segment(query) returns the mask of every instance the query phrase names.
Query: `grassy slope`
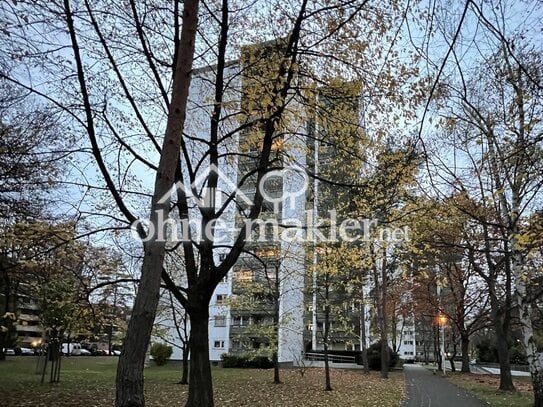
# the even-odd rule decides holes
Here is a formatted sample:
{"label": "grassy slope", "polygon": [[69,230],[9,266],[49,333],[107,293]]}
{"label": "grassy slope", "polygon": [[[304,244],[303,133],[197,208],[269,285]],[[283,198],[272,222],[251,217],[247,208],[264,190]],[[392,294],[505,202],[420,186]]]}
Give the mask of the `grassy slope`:
{"label": "grassy slope", "polygon": [[[269,370],[250,370],[213,368],[216,406],[331,406],[339,407],[346,406],[399,406],[404,393],[403,373],[394,372],[389,380],[380,379],[377,372],[365,377],[361,371],[336,370],[332,371],[332,385],[335,391],[323,392],[323,371],[319,369],[308,369],[303,379],[296,370],[286,369],[282,371],[283,385],[272,385],[273,372]],[[60,384],[40,384],[40,376],[35,374],[36,357],[9,357],[5,362],[0,362],[0,405],[17,406],[111,406],[114,398],[114,382],[117,357],[78,357],[64,358]],[[145,370],[145,378],[147,401],[147,406],[183,406],[186,396],[187,387],[176,384],[180,376],[180,365],[172,363],[162,367],[153,366]]]}

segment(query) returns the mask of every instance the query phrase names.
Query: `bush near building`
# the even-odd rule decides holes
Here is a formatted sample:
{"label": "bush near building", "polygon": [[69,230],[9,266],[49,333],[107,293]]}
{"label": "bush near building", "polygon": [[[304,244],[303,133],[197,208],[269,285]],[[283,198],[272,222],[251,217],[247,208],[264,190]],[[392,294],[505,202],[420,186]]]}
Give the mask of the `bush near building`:
{"label": "bush near building", "polygon": [[225,353],[221,355],[222,367],[225,368],[247,368],[268,369],[273,368],[273,362],[266,356],[261,356],[246,354],[231,354]]}
{"label": "bush near building", "polygon": [[[381,370],[381,344],[378,342],[371,345],[367,350],[368,354],[368,365],[371,370]],[[397,353],[396,353],[388,346],[389,356],[389,370],[396,366],[399,358]]]}
{"label": "bush near building", "polygon": [[150,353],[153,359],[158,366],[164,366],[170,358],[172,354],[173,350],[171,346],[161,343],[156,343],[152,345]]}

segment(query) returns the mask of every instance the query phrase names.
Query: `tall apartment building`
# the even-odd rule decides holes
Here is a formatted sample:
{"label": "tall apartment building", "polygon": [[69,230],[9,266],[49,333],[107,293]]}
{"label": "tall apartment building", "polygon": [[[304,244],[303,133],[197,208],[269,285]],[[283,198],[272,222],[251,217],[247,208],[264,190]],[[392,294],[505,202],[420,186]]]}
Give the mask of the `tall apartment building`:
{"label": "tall apartment building", "polygon": [[[276,130],[272,150],[275,166],[288,168],[268,178],[261,187],[265,190],[265,198],[257,227],[246,245],[244,253],[225,279],[219,283],[210,302],[209,337],[210,361],[219,361],[223,352],[268,351],[272,341],[277,341],[279,362],[287,364],[297,362],[304,352],[322,349],[322,307],[311,291],[313,283],[312,268],[316,261],[314,244],[310,241],[285,238],[285,234],[296,233],[289,225],[303,225],[295,230],[301,231],[320,214],[326,215],[328,210],[333,209],[339,199],[348,200],[344,192],[340,197],[334,190],[311,179],[305,172],[329,174],[353,167],[353,162],[336,163],[333,172],[326,168],[336,153],[334,142],[341,139],[331,124],[331,115],[339,115],[343,131],[358,131],[361,126],[357,85],[338,82],[335,86],[318,89],[312,97],[319,99],[320,111],[313,108],[308,109],[296,92],[288,95],[289,100],[287,117]],[[222,261],[229,245],[232,245],[244,220],[243,213],[248,210],[257,187],[255,177],[246,175],[256,166],[258,144],[264,132],[260,126],[252,126],[234,133],[239,124],[235,114],[241,110],[248,116],[258,117],[267,96],[264,89],[269,83],[269,66],[262,67],[259,61],[269,62],[280,45],[280,41],[243,48],[240,60],[228,63],[225,72],[226,91],[220,130],[221,136],[233,132],[229,142],[219,147],[221,157],[218,170],[220,174],[216,202],[229,195],[238,184],[242,184],[239,192],[245,199],[238,199],[237,205],[228,206],[222,218],[221,227],[216,229],[216,237],[226,249],[216,251],[216,264]],[[209,138],[211,105],[214,98],[214,66],[194,71],[190,92],[191,98],[187,112],[186,133],[204,140]],[[336,328],[330,349],[359,350],[361,345],[357,335]],[[348,305],[345,311],[359,330],[360,310]],[[274,292],[279,294],[278,310],[274,309]],[[174,351],[173,359],[181,358],[181,351]],[[194,145],[193,155],[204,154]],[[273,228],[272,223],[282,225],[279,231]],[[278,318],[278,332],[273,331]],[[244,297],[250,301],[235,302]],[[369,311],[363,317],[369,320]]]}
{"label": "tall apartment building", "polygon": [[41,324],[39,314],[39,308],[33,299],[25,295],[20,295],[17,300],[17,304],[18,308],[17,313],[17,323],[16,328],[18,337],[16,343],[17,346],[22,347],[31,348],[39,346],[44,338],[44,330]]}

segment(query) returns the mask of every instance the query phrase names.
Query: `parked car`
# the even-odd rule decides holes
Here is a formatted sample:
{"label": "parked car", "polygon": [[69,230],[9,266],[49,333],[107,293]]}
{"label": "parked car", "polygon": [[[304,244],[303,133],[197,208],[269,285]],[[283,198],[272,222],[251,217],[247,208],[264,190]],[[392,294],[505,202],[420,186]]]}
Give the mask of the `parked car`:
{"label": "parked car", "polygon": [[113,350],[112,353],[112,355],[116,356],[120,356],[121,352],[122,351],[117,350]]}
{"label": "parked car", "polygon": [[78,343],[63,343],[62,346],[62,354],[65,355],[70,355],[77,356],[81,354],[82,346]]}
{"label": "parked car", "polygon": [[34,350],[30,348],[22,347],[15,347],[13,350],[14,354],[18,356],[23,356],[34,355]]}
{"label": "parked car", "polygon": [[80,349],[80,355],[83,356],[90,356],[92,354],[91,351],[90,351],[86,349]]}
{"label": "parked car", "polygon": [[16,355],[16,353],[14,349],[6,349],[5,354],[5,355],[9,355],[12,356]]}

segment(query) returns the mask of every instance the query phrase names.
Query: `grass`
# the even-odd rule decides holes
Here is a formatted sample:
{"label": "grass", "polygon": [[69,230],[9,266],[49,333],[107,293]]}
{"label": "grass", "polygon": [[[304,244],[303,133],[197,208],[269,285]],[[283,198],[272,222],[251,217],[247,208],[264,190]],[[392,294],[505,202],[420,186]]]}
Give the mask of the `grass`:
{"label": "grass", "polygon": [[529,378],[515,378],[514,383],[517,391],[513,392],[505,392],[498,390],[499,384],[499,377],[494,375],[467,374],[452,373],[448,375],[449,380],[456,384],[456,385],[469,391],[478,398],[486,402],[493,407],[531,407],[533,404],[533,395],[530,380]]}
{"label": "grass", "polygon": [[[308,369],[302,378],[297,369],[284,369],[280,372],[283,384],[277,385],[272,384],[273,374],[272,370],[213,368],[216,406],[310,406],[367,407],[374,406],[395,407],[400,406],[404,391],[403,372],[393,372],[388,380],[380,379],[377,371],[366,377],[361,371],[341,370],[332,370],[332,392],[323,391],[324,374],[322,369]],[[63,358],[61,382],[56,384],[40,384],[40,376],[34,373],[36,357],[9,357],[6,361],[0,362],[0,405],[16,406],[80,406],[91,407],[112,406],[114,398],[114,386],[117,357],[79,357]],[[146,406],[184,406],[188,388],[176,383],[180,376],[180,364],[170,363],[163,367],[151,366],[145,370]]]}

